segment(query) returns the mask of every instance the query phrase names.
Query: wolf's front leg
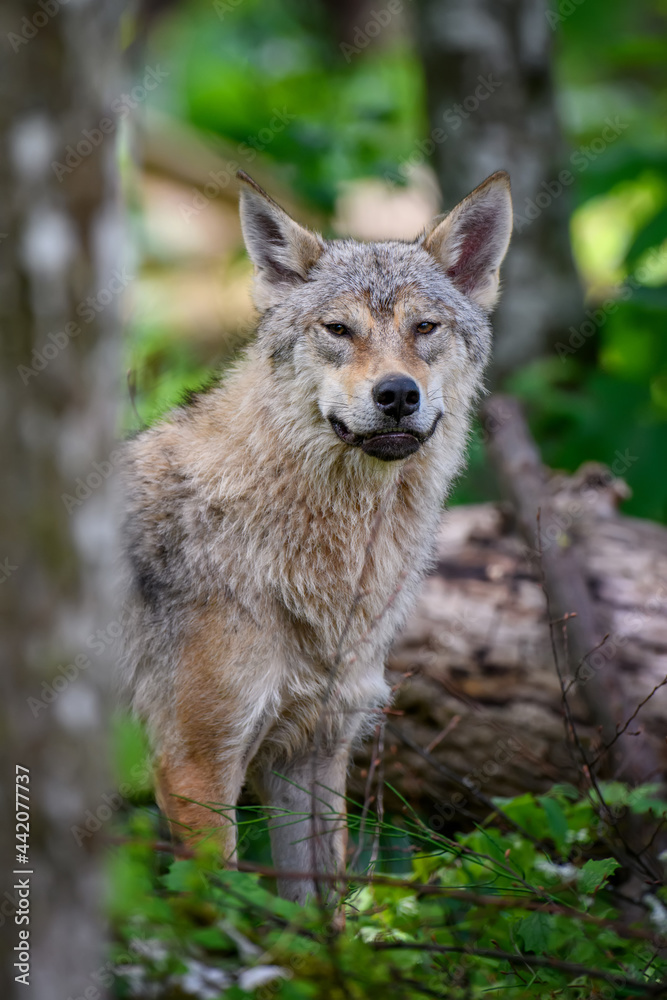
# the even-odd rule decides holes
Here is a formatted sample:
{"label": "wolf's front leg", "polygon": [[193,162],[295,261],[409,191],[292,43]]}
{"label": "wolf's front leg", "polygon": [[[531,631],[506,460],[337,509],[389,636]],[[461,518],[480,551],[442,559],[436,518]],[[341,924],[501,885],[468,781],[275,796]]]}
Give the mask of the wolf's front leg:
{"label": "wolf's front leg", "polygon": [[209,757],[191,753],[174,752],[162,754],[156,769],[156,799],[161,810],[168,820],[175,839],[191,844],[210,837],[216,841],[226,864],[234,865],[236,858],[235,806],[241,790],[244,775],[240,760],[230,761],[225,767],[214,754]]}
{"label": "wolf's front leg", "polygon": [[347,746],[332,753],[313,749],[308,753],[286,760],[274,760],[269,764],[263,763],[253,772],[253,782],[263,804],[268,807],[270,814],[269,822],[274,866],[287,874],[277,879],[279,894],[285,898],[302,903],[310,896],[331,902],[337,898],[342,883],[316,877],[323,874],[333,875],[344,872],[347,834],[345,789],[349,750]]}
{"label": "wolf's front leg", "polygon": [[[272,648],[260,628],[233,603],[210,600],[204,608],[191,609],[188,620],[189,628],[180,645],[179,658],[174,667],[168,707],[155,715],[151,729],[160,737],[156,749],[156,796],[175,836],[188,843],[210,837],[218,843],[225,863],[234,863],[236,850],[235,807],[244,783],[248,760],[252,757],[254,742],[261,740],[267,684],[264,675],[258,675],[254,662],[268,663]],[[155,691],[156,701],[162,693]]]}

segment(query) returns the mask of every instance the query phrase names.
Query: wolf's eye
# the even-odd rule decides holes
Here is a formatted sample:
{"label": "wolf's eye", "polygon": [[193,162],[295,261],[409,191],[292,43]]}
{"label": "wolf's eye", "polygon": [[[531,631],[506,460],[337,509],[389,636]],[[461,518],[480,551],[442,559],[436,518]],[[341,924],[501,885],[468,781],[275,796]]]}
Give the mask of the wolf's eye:
{"label": "wolf's eye", "polygon": [[420,334],[428,334],[434,331],[439,324],[433,322],[427,321],[421,321],[416,327],[416,332]]}
{"label": "wolf's eye", "polygon": [[330,324],[325,324],[325,327],[328,331],[337,336],[341,336],[348,335],[350,331],[348,330],[346,326],[340,323],[332,323]]}

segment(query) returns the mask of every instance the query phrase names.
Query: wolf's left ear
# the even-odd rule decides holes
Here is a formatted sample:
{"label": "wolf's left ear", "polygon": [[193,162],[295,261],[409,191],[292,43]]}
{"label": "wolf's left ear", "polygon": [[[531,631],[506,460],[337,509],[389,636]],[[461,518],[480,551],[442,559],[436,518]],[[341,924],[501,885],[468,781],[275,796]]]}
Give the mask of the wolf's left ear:
{"label": "wolf's left ear", "polygon": [[499,293],[499,269],[507,251],[511,235],[513,218],[509,175],[504,171],[498,171],[489,177],[448,214],[435,220],[422,237],[422,244],[438,261],[457,288],[485,310],[491,310],[495,304]]}
{"label": "wolf's left ear", "polygon": [[282,209],[243,171],[238,171],[237,178],[243,182],[240,204],[241,227],[248,253],[256,268],[255,299],[257,306],[261,311],[277,303],[287,289],[306,279],[308,272],[317,261],[325,247],[322,238],[297,223]]}

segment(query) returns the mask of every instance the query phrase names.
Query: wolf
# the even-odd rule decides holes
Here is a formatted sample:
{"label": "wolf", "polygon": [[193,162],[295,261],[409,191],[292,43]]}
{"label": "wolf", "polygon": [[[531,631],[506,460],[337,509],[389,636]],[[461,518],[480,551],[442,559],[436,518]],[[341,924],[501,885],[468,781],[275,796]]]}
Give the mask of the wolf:
{"label": "wolf", "polygon": [[480,393],[491,344],[490,312],[499,294],[499,270],[512,234],[512,206],[508,174],[499,170],[447,214],[436,218],[414,241],[361,242],[326,238],[299,225],[242,171],[241,230],[255,270],[254,299],[260,315],[256,337],[240,361],[219,381],[125,444],[123,467],[125,507],[124,545],[132,623],[124,656],[123,681],[135,712],[145,721],[154,754],[156,797],[175,834],[185,840],[214,833],[226,861],[235,863],[234,807],[247,780],[268,810],[272,853],[280,894],[299,903],[324,891],[346,868],[345,787],[351,747],[378,724],[391,697],[384,675],[385,655],[408,613],[431,561],[443,501],[462,466],[474,403]]}

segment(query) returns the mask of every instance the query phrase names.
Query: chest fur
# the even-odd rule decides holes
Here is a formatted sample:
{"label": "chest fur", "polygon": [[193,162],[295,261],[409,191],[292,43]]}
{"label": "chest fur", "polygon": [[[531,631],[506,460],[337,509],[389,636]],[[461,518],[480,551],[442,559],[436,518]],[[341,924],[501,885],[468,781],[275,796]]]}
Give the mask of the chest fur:
{"label": "chest fur", "polygon": [[417,497],[394,482],[372,499],[350,496],[324,501],[308,496],[290,496],[281,504],[266,504],[260,518],[245,521],[238,532],[220,542],[233,552],[239,588],[255,594],[261,604],[278,604],[305,641],[327,658],[361,640],[382,646],[392,639],[430,557],[438,506],[431,498]]}

